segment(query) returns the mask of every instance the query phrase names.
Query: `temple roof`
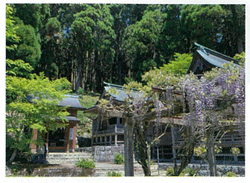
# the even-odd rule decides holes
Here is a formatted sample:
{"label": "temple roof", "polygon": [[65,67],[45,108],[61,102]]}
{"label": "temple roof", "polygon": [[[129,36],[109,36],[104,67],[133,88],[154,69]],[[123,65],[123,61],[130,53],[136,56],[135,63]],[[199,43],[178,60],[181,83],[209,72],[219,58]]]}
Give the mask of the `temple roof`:
{"label": "temple roof", "polygon": [[[125,100],[129,98],[129,96],[133,98],[139,97],[142,93],[141,92],[136,90],[136,89],[127,90],[124,86],[120,85],[113,84],[104,82],[104,89],[105,89],[103,93],[99,99],[104,98],[108,100],[111,95],[113,97],[113,101],[115,101],[119,103],[121,103],[125,102]],[[98,109],[97,105],[100,103],[98,102],[93,106],[84,110],[87,113],[98,113]],[[107,96],[104,95],[108,93],[108,96],[106,95]]]}
{"label": "temple roof", "polygon": [[[65,99],[64,97],[63,100],[59,101],[59,106],[66,107],[79,110],[84,110],[85,108],[81,106],[81,105],[78,99],[78,96],[72,95],[65,95]],[[39,98],[38,97],[34,97],[34,95],[30,95],[26,97],[29,102],[34,102],[33,99],[35,99],[39,100]]]}
{"label": "temple roof", "polygon": [[214,67],[224,68],[224,65],[232,62],[232,67],[239,67],[238,62],[239,64],[239,61],[230,57],[220,53],[216,51],[203,46],[199,44],[195,43],[196,46],[198,46],[198,48],[195,52],[193,58],[193,59],[187,72],[188,73],[192,72],[191,71],[196,74],[196,73],[201,72],[212,69]]}
{"label": "temple roof", "polygon": [[[104,87],[106,92],[110,94],[114,99],[115,100],[122,102],[123,102],[131,96],[131,97],[135,98],[139,95],[139,91],[135,90],[136,89],[130,90],[126,90],[124,86],[118,85],[113,84],[104,82],[107,86]],[[116,92],[114,92],[110,89],[116,89]],[[128,93],[129,91],[129,95]]]}
{"label": "temple roof", "polygon": [[63,98],[63,100],[59,102],[59,106],[67,107],[76,109],[81,110],[86,109],[82,107],[78,99],[78,96],[70,95],[64,95],[67,97]]}

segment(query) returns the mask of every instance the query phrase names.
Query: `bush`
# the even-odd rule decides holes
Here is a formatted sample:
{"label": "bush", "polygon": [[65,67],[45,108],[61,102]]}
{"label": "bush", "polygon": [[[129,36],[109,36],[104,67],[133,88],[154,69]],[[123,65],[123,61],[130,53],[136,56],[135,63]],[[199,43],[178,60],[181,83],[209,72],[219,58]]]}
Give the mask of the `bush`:
{"label": "bush", "polygon": [[124,162],[124,158],[122,154],[118,153],[116,155],[115,153],[114,163],[117,164],[123,164]]}
{"label": "bush", "polygon": [[226,177],[236,177],[236,174],[233,172],[227,172],[226,175]]}
{"label": "bush", "polygon": [[187,166],[186,171],[188,175],[188,176],[192,176],[196,173],[196,169],[194,168],[188,167]]}
{"label": "bush", "polygon": [[183,177],[187,175],[188,174],[186,169],[183,169],[181,173],[178,175],[181,177]]}
{"label": "bush", "polygon": [[83,95],[84,93],[84,92],[83,88],[79,87],[78,92],[79,95]]}
{"label": "bush", "polygon": [[166,176],[174,176],[174,168],[172,166],[168,166],[170,167],[167,167],[166,172]]}
{"label": "bush", "polygon": [[85,169],[90,168],[95,168],[95,164],[93,160],[85,159],[83,159],[79,161],[75,164],[77,167],[83,168],[87,168]]}
{"label": "bush", "polygon": [[117,172],[113,172],[115,171],[111,172],[108,172],[107,175],[109,177],[121,177],[122,176],[121,173]]}

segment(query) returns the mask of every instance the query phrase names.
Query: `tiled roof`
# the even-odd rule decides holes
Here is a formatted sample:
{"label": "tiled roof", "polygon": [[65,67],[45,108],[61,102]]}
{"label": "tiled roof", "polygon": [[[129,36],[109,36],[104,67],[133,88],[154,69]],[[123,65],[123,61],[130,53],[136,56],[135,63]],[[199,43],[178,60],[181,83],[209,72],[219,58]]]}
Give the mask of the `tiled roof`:
{"label": "tiled roof", "polygon": [[191,71],[195,73],[197,66],[198,65],[202,63],[198,63],[196,59],[198,54],[202,59],[203,57],[202,64],[203,64],[210,68],[217,67],[223,68],[224,66],[224,64],[228,64],[231,62],[233,62],[232,67],[239,67],[238,62],[239,64],[239,61],[230,57],[220,53],[216,51],[195,43],[196,46],[198,46],[198,48],[194,54],[194,56],[189,68],[187,72],[188,73]]}
{"label": "tiled roof", "polygon": [[[65,99],[64,97],[63,100],[59,102],[59,106],[72,108],[80,110],[86,109],[82,107],[78,99],[78,96],[70,95],[65,95]],[[38,99],[39,101],[39,98],[38,97],[34,97],[34,95],[30,95],[26,97],[29,102],[34,102],[33,99]]]}
{"label": "tiled roof", "polygon": [[[130,95],[130,97],[135,98],[140,95],[140,92],[136,90],[132,90],[128,91],[124,86],[111,84],[109,83],[104,83],[104,84],[108,85],[104,87],[106,92],[110,94],[114,99],[115,100],[122,102],[124,102]],[[111,92],[113,91],[109,89],[116,89],[116,92],[114,93]],[[129,95],[128,94],[129,91]]]}
{"label": "tiled roof", "polygon": [[71,108],[75,108],[81,110],[85,109],[81,106],[81,105],[78,99],[78,96],[70,95],[66,95],[65,99],[64,97],[63,100],[59,102],[59,106],[65,106],[65,107],[67,106]]}

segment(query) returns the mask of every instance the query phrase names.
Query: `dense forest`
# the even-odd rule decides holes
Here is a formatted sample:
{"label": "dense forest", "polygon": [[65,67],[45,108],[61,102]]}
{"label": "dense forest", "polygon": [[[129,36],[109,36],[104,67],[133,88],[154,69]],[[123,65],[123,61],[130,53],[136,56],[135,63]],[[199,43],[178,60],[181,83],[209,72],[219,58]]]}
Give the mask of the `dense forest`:
{"label": "dense forest", "polygon": [[[142,74],[156,67],[160,67],[174,59],[176,54],[191,54],[194,50],[194,41],[198,43],[227,55],[232,56],[245,50],[245,5],[175,5],[119,4],[10,4],[11,12],[10,12],[12,24],[16,29],[6,29],[7,60],[21,60],[28,64],[32,67],[31,72],[37,74],[41,72],[52,81],[56,79],[65,78],[71,82],[73,91],[78,91],[79,89],[86,91],[101,92],[103,85],[103,81],[119,84],[123,84],[129,81],[141,81]],[[10,75],[15,63],[8,62],[6,68],[7,73]],[[13,37],[8,37],[10,30],[14,30],[18,41]],[[20,72],[18,76],[25,77],[25,72]],[[15,49],[10,47],[15,43]]]}

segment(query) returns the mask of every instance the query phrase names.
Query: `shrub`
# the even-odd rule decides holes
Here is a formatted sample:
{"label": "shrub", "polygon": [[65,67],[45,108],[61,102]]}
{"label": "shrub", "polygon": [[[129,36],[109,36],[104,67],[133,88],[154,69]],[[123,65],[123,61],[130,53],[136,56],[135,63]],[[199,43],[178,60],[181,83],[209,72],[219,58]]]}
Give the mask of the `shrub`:
{"label": "shrub", "polygon": [[121,177],[122,176],[120,172],[116,172],[112,171],[114,172],[108,172],[107,175],[109,177]]}
{"label": "shrub", "polygon": [[181,173],[178,175],[181,177],[186,176],[188,174],[186,169],[183,169]]}
{"label": "shrub", "polygon": [[115,157],[114,160],[115,164],[123,164],[124,162],[124,158],[122,154],[118,153],[114,155],[116,156]]}
{"label": "shrub", "polygon": [[168,166],[166,170],[166,176],[173,176],[174,174],[174,168],[172,166]]}
{"label": "shrub", "polygon": [[226,175],[226,177],[236,177],[236,174],[233,172],[227,172]]}
{"label": "shrub", "polygon": [[83,159],[79,161],[75,164],[77,167],[83,168],[87,168],[85,169],[90,168],[95,168],[95,164],[93,160],[85,159]]}
{"label": "shrub", "polygon": [[196,173],[196,169],[194,168],[188,167],[187,166],[186,171],[188,175],[188,176],[192,176]]}
{"label": "shrub", "polygon": [[83,95],[84,93],[84,92],[83,88],[79,87],[78,92],[79,95]]}

